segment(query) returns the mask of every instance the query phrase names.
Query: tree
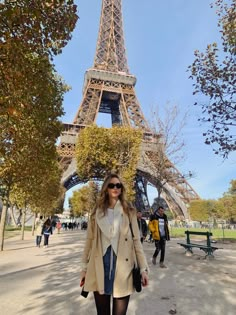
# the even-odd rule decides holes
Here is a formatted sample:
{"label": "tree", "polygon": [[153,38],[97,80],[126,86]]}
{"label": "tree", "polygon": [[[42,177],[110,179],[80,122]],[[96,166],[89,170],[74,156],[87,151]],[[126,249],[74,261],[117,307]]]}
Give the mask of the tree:
{"label": "tree", "polygon": [[[51,63],[54,55],[58,54],[67,43],[75,26],[77,20],[76,7],[73,1],[63,1],[59,0],[48,2],[38,0],[34,1],[18,0],[20,1],[5,1],[4,5],[0,2],[0,123],[1,127],[0,138],[0,185],[4,192],[3,197],[4,205],[2,213],[0,229],[0,239],[4,240],[4,232],[6,213],[9,202],[10,192],[14,185],[19,185],[19,180],[29,178],[31,184],[34,178],[29,175],[37,170],[37,161],[44,155],[43,161],[57,159],[55,143],[60,134],[62,126],[59,117],[63,114],[62,103],[64,94],[68,89],[56,73],[54,67]],[[30,171],[30,166],[36,164]],[[1,250],[4,248],[2,243]]]}
{"label": "tree", "polygon": [[226,195],[218,200],[221,205],[221,207],[218,212],[218,217],[219,217],[224,220],[226,220],[231,223],[235,222],[236,220],[236,197],[231,195]]}
{"label": "tree", "polygon": [[15,41],[16,43],[23,42],[27,46],[28,52],[33,52],[41,55],[48,54],[52,56],[55,54],[61,53],[63,47],[65,47],[72,36],[72,31],[73,31],[78,18],[76,13],[77,7],[72,0],[66,1],[56,0],[52,1],[30,0],[18,0],[16,1],[6,0],[4,4],[0,3],[0,21],[1,26],[0,31],[0,39],[3,44],[8,45],[9,41],[11,42]]}
{"label": "tree", "polygon": [[0,122],[1,127],[0,140],[0,162],[5,162],[7,154],[9,156],[14,148],[16,137],[24,139],[26,131],[32,134],[31,142],[35,140],[34,137],[43,136],[43,140],[47,141],[53,132],[55,138],[59,137],[61,125],[57,119],[63,114],[62,106],[63,96],[67,88],[60,78],[56,74],[55,68],[50,62],[54,55],[58,54],[70,39],[77,20],[76,7],[72,1],[61,1],[59,0],[48,2],[36,0],[37,1],[20,0],[18,1],[5,1],[4,4],[0,3]]}
{"label": "tree", "polygon": [[[185,145],[182,135],[182,130],[186,122],[187,114],[181,115],[179,108],[176,105],[166,104],[163,115],[159,114],[158,108],[152,109],[151,114],[151,118],[149,122],[153,135],[154,139],[153,138],[151,149],[146,151],[146,155],[143,156],[144,162],[149,170],[149,173],[154,174],[156,179],[155,186],[157,188],[158,194],[157,200],[161,201],[161,193],[167,184],[176,185],[179,181],[179,173],[174,165],[176,165],[182,161],[184,157],[183,149]],[[184,181],[184,178],[180,179]]]}
{"label": "tree", "polygon": [[231,185],[228,191],[228,194],[235,196],[236,196],[236,180],[231,180],[230,185]]}
{"label": "tree", "polygon": [[223,211],[222,210],[219,214],[221,218],[229,221],[230,222],[235,222],[236,220],[236,180],[232,180],[230,183],[230,186],[228,191],[224,194],[222,198],[219,199],[219,201],[222,205]]}
{"label": "tree", "polygon": [[208,221],[209,219],[213,219],[216,217],[217,209],[217,201],[215,200],[193,200],[195,201],[191,201],[190,204],[189,211],[191,219],[195,221]]}
{"label": "tree", "polygon": [[98,193],[98,185],[94,182],[89,182],[89,184],[85,186],[74,192],[72,196],[69,200],[69,202],[72,212],[74,216],[82,216],[87,213],[90,214],[94,207],[95,207]]}
{"label": "tree", "polygon": [[[54,66],[50,64],[49,60],[52,60],[53,56],[61,52],[62,48],[67,44],[70,39],[77,20],[76,7],[73,3],[75,1],[61,1],[59,0],[48,2],[38,0],[34,1],[22,0],[17,1],[5,1],[5,4],[0,3],[0,101],[1,107],[0,114],[6,116],[10,119],[8,125],[14,126],[14,118],[18,117],[22,110],[28,110],[29,113],[32,107],[28,104],[32,102],[32,95],[35,107],[36,107],[39,100],[38,90],[42,89],[42,84],[38,85],[38,79],[44,78],[45,70],[54,72]],[[46,89],[43,100],[47,97]],[[3,122],[0,124],[5,128]],[[31,95],[27,94],[31,91]],[[46,79],[45,83],[48,83]]]}
{"label": "tree", "polygon": [[166,210],[165,213],[169,221],[173,220],[175,217],[173,213],[169,210]]}
{"label": "tree", "polygon": [[100,127],[93,125],[86,128],[80,132],[76,148],[77,171],[78,175],[82,180],[87,181],[91,179],[103,179],[107,173],[114,172],[119,173],[126,184],[127,194],[131,202],[134,198],[135,192],[134,193],[133,185],[136,172],[142,138],[142,133],[140,130],[124,126],[116,126],[109,128]]}
{"label": "tree", "polygon": [[202,117],[198,120],[209,125],[208,130],[203,133],[206,145],[213,145],[214,152],[223,156],[223,158],[227,158],[229,153],[236,150],[236,100],[235,96],[236,92],[236,7],[236,0],[215,0],[218,11],[219,22],[218,24],[221,34],[222,46],[220,47],[217,43],[209,44],[204,54],[197,50],[194,54],[196,58],[193,63],[189,68],[191,72],[190,78],[195,81],[193,94],[203,94],[207,99],[197,101],[195,104],[202,107]]}

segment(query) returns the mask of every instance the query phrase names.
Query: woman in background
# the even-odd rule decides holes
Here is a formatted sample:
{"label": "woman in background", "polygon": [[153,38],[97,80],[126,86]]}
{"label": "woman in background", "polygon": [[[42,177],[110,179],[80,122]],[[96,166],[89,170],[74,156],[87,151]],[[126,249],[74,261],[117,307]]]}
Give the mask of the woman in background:
{"label": "woman in background", "polygon": [[35,223],[36,235],[36,246],[39,247],[40,247],[41,242],[42,238],[43,222],[43,216],[41,215],[40,217],[36,219]]}
{"label": "woman in background", "polygon": [[52,233],[53,235],[52,228],[51,220],[48,218],[45,222],[43,226],[44,243],[44,247],[48,247],[49,241],[49,237]]}

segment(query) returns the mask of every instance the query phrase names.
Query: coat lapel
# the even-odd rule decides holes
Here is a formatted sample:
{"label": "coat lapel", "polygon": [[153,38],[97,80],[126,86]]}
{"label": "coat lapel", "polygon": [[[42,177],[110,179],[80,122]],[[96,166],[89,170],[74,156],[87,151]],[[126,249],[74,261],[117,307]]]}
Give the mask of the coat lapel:
{"label": "coat lapel", "polygon": [[122,214],[121,232],[123,235],[127,235],[129,231],[129,219],[128,215],[124,212]]}

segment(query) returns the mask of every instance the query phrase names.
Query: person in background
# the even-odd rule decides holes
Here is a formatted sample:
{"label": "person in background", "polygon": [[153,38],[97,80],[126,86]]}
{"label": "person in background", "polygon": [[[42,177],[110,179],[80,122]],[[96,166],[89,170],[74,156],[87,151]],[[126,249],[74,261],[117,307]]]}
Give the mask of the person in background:
{"label": "person in background", "polygon": [[149,227],[149,228],[152,233],[152,237],[155,243],[156,248],[152,258],[152,262],[155,266],[156,264],[156,260],[159,253],[160,252],[161,252],[160,259],[160,267],[163,268],[167,268],[164,264],[165,252],[166,240],[170,240],[169,233],[168,225],[168,221],[167,217],[164,213],[164,208],[160,205],[157,210],[150,216]]}
{"label": "person in background", "polygon": [[137,211],[137,221],[140,233],[140,240],[142,244],[145,239],[147,235],[147,230],[148,230],[146,221],[142,218],[142,213],[141,211]]}
{"label": "person in background", "polygon": [[147,242],[152,243],[154,242],[152,238],[152,234],[148,226],[149,236],[149,237],[147,241]]}
{"label": "person in background", "polygon": [[48,247],[49,243],[49,236],[53,234],[51,220],[48,218],[43,225],[43,229],[44,241],[44,247]]}
{"label": "person in background", "polygon": [[[130,296],[134,291],[132,272],[134,264],[134,254],[136,254],[141,273],[141,277],[143,286],[148,286],[148,267],[147,263],[140,240],[140,235],[137,223],[137,218],[135,209],[130,206],[126,200],[125,193],[125,188],[117,174],[111,174],[104,179],[97,205],[90,217],[87,232],[87,236],[82,258],[81,287],[83,284],[85,292],[94,292],[95,303],[98,315],[111,315],[111,296],[113,301],[112,311],[112,315],[125,315],[128,307]],[[133,230],[134,238],[132,236],[130,222]]]}
{"label": "person in background", "polygon": [[55,219],[51,220],[52,231],[54,231],[56,227],[56,223],[57,223]]}
{"label": "person in background", "polygon": [[[150,243],[153,243],[154,241],[152,237],[152,233],[149,228],[149,224],[148,227],[148,231],[149,237],[147,241]],[[150,208],[150,218],[151,216],[154,212],[152,208]]]}
{"label": "person in background", "polygon": [[40,246],[42,238],[43,222],[43,216],[41,215],[40,217],[36,219],[35,223],[36,237],[36,246],[40,248]]}
{"label": "person in background", "polygon": [[59,221],[56,223],[57,233],[60,234],[60,232],[62,225],[60,221]]}

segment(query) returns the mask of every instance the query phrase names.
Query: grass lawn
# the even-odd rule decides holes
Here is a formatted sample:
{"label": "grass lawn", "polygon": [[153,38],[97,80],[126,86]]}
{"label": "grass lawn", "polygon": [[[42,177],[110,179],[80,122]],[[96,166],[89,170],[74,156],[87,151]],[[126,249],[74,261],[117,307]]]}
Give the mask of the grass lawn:
{"label": "grass lawn", "polygon": [[[224,238],[229,240],[236,241],[236,230],[224,229],[225,230],[219,229],[214,229],[208,230],[210,229],[191,228],[184,228],[170,227],[170,236],[175,238],[186,237],[185,232],[186,230],[193,231],[198,231],[205,232],[209,231],[213,233],[212,239],[216,239],[219,240]],[[191,239],[195,237],[196,238],[201,238],[205,239],[207,237],[203,236],[197,236],[191,235]]]}
{"label": "grass lawn", "polygon": [[[221,230],[223,229],[211,229],[212,235],[213,233],[212,239],[222,240],[223,238],[226,240],[236,241],[236,230],[231,230],[227,229]],[[185,232],[187,228],[184,228],[170,227],[170,236],[174,238],[186,238]],[[5,238],[8,238],[20,235],[21,233],[21,229],[20,227],[6,226],[5,233]],[[209,231],[209,229],[192,228],[188,228],[189,232],[190,231],[200,231],[204,232],[205,231]],[[204,236],[197,236],[191,235],[191,239],[194,238],[198,238],[206,239],[206,237]],[[31,231],[33,227],[29,226],[25,226],[25,231]],[[223,234],[224,231],[224,236]]]}
{"label": "grass lawn", "polygon": [[[6,226],[5,229],[4,239],[5,237],[6,239],[12,237],[17,236],[21,234],[21,228],[19,227],[10,226]],[[25,229],[25,231],[31,231],[32,229],[32,227],[30,226],[26,226]]]}

